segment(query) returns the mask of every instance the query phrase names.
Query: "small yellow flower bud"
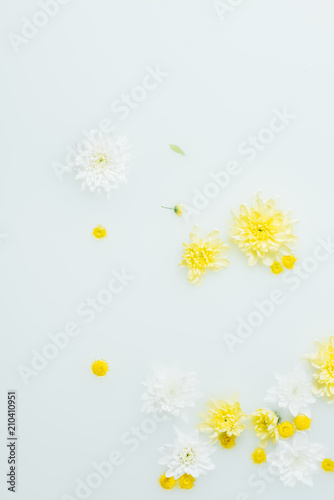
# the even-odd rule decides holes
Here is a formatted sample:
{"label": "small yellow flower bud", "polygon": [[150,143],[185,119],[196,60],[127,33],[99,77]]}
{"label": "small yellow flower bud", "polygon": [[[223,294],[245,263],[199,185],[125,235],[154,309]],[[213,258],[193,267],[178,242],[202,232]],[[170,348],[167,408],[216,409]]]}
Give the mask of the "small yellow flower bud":
{"label": "small yellow flower bud", "polygon": [[262,448],[256,448],[252,454],[252,456],[251,454],[254,463],[258,465],[262,464],[262,463],[266,462],[266,453],[264,449]]}
{"label": "small yellow flower bud", "polygon": [[273,274],[279,274],[283,272],[283,268],[280,262],[277,261],[273,263],[271,267],[271,270]]}
{"label": "small yellow flower bud", "polygon": [[183,474],[179,479],[179,485],[181,489],[192,489],[194,485],[195,479],[192,475],[188,474]]}
{"label": "small yellow flower bud", "polygon": [[334,472],[334,461],[328,458],[326,459],[324,459],[321,465],[321,466],[325,472]]}
{"label": "small yellow flower bud", "polygon": [[106,361],[102,360],[97,360],[91,365],[92,373],[99,377],[104,376],[106,375],[109,369],[108,367],[108,363]]}
{"label": "small yellow flower bud", "polygon": [[285,268],[289,269],[293,269],[296,261],[297,260],[295,256],[293,255],[287,255],[282,258],[282,263]]}
{"label": "small yellow flower bud", "polygon": [[236,436],[234,435],[228,436],[226,432],[225,433],[221,433],[218,438],[220,443],[223,448],[228,449],[229,449],[235,446],[236,442]]}
{"label": "small yellow flower bud", "polygon": [[160,486],[165,489],[172,489],[175,487],[176,483],[174,477],[166,477],[166,475],[164,474],[160,476],[159,481]]}
{"label": "small yellow flower bud", "polygon": [[101,225],[99,225],[93,229],[92,234],[96,239],[102,239],[106,237],[107,236],[107,232],[105,228]]}
{"label": "small yellow flower bud", "polygon": [[183,205],[180,203],[174,207],[174,212],[180,217],[182,216],[183,212]]}
{"label": "small yellow flower bud", "polygon": [[311,419],[305,415],[297,415],[294,420],[295,425],[297,429],[297,430],[301,431],[309,429],[311,424]]}
{"label": "small yellow flower bud", "polygon": [[278,425],[278,430],[281,437],[285,439],[290,437],[295,433],[295,429],[293,424],[292,423],[288,421],[284,421]]}

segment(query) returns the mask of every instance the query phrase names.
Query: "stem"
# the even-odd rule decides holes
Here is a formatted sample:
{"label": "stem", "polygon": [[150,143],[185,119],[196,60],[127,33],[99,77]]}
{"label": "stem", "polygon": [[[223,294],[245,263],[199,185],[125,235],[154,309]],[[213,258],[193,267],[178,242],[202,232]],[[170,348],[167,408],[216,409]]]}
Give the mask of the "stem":
{"label": "stem", "polygon": [[169,209],[173,210],[175,209],[171,207],[161,206],[161,207],[165,209]]}

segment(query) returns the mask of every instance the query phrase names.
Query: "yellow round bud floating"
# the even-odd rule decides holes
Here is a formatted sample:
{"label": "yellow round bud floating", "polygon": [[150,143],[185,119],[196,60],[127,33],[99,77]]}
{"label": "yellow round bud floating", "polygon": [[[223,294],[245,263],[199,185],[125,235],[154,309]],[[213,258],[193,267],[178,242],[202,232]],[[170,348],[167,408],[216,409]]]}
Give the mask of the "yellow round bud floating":
{"label": "yellow round bud floating", "polygon": [[91,366],[92,373],[98,377],[102,377],[106,375],[109,369],[108,364],[105,360],[95,360]]}

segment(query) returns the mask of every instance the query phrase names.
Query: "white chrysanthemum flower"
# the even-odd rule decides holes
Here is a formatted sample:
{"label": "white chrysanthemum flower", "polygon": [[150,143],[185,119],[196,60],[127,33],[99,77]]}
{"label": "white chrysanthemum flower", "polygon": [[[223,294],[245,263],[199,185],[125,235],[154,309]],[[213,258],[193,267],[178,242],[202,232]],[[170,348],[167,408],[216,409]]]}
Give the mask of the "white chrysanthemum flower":
{"label": "white chrysanthemum flower", "polygon": [[198,384],[196,373],[182,373],[175,369],[160,368],[149,374],[146,381],[142,384],[147,388],[142,397],[143,403],[142,411],[149,413],[156,413],[162,416],[180,416],[186,408],[195,406],[195,402],[200,396],[197,390]]}
{"label": "white chrysanthemum flower", "polygon": [[206,474],[210,470],[216,468],[209,457],[215,450],[209,443],[199,441],[197,431],[192,433],[193,434],[185,435],[176,429],[177,437],[173,445],[166,445],[159,450],[164,454],[159,460],[159,464],[166,465],[167,470],[165,473],[166,477],[174,477],[175,480],[179,479],[183,474],[189,474],[195,478],[202,474]]}
{"label": "white chrysanthemum flower", "polygon": [[313,486],[312,475],[318,472],[320,468],[320,463],[324,457],[321,445],[309,443],[305,432],[299,432],[289,440],[285,439],[281,439],[276,446],[275,450],[268,455],[267,460],[269,467],[269,471],[274,474],[280,476],[281,481],[287,486],[293,487],[299,481],[309,486]]}
{"label": "white chrysanthemum flower", "polygon": [[82,181],[82,189],[88,188],[91,191],[105,191],[109,195],[111,190],[118,188],[121,183],[125,183],[128,171],[127,162],[129,158],[128,150],[130,145],[125,137],[117,137],[115,138],[110,135],[106,135],[98,130],[92,130],[89,134],[88,139],[79,144],[77,149],[78,153],[70,167],[76,172],[76,178]]}
{"label": "white chrysanthemum flower", "polygon": [[265,399],[267,401],[278,404],[279,408],[287,408],[294,417],[300,414],[304,414],[309,417],[311,416],[309,405],[315,402],[315,399],[312,393],[312,377],[299,366],[294,369],[292,373],[285,375],[275,374],[276,381],[276,385],[270,388],[267,392]]}

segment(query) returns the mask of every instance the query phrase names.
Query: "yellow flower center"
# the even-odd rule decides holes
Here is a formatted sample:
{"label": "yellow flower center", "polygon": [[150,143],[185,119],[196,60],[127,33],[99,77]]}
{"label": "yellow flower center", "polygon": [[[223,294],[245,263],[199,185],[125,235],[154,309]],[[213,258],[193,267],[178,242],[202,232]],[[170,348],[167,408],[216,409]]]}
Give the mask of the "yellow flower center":
{"label": "yellow flower center", "polygon": [[194,448],[186,448],[180,452],[179,456],[181,460],[184,464],[188,464],[193,462],[195,459],[195,451],[192,449]]}
{"label": "yellow flower center", "polygon": [[266,240],[272,235],[273,231],[272,223],[273,219],[272,218],[268,219],[258,218],[260,219],[254,220],[256,221],[250,220],[250,230],[253,234],[258,240]]}
{"label": "yellow flower center", "polygon": [[102,152],[100,153],[96,153],[91,156],[90,160],[90,164],[93,169],[99,171],[101,171],[105,169],[105,167],[109,166],[111,162],[111,157],[107,154]]}
{"label": "yellow flower center", "polygon": [[188,474],[183,474],[179,479],[179,484],[180,488],[185,489],[189,489],[193,488],[195,480],[195,479],[192,475]]}
{"label": "yellow flower center", "polygon": [[96,360],[91,366],[92,372],[97,376],[105,376],[109,370],[107,361],[101,360]]}
{"label": "yellow flower center", "polygon": [[209,250],[206,244],[202,246],[196,243],[191,243],[188,247],[185,257],[188,267],[194,269],[199,269],[203,271],[211,264],[215,262],[214,254],[212,250]]}
{"label": "yellow flower center", "polygon": [[273,224],[274,218],[272,217],[267,218],[260,215],[260,213],[253,209],[251,209],[250,213],[242,217],[244,222],[245,228],[248,233],[250,238],[254,241],[266,241],[270,239],[275,233],[275,225]]}
{"label": "yellow flower center", "polygon": [[227,423],[232,423],[232,421],[231,417],[227,415],[225,410],[221,409],[218,410],[213,412],[212,413],[212,417],[211,421],[213,426],[218,429],[225,428]]}

